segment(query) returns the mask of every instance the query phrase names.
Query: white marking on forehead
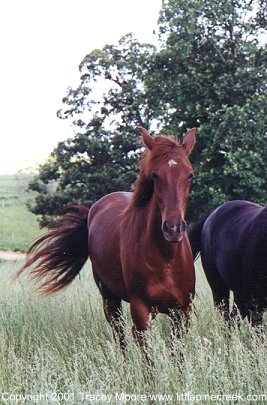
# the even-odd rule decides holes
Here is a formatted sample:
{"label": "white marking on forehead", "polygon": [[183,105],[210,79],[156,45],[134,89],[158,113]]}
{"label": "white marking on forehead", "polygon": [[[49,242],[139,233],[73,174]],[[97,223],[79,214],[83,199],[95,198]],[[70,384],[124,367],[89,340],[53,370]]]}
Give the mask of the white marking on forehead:
{"label": "white marking on forehead", "polygon": [[177,165],[177,163],[174,159],[170,159],[168,162],[169,167],[171,167],[175,165]]}

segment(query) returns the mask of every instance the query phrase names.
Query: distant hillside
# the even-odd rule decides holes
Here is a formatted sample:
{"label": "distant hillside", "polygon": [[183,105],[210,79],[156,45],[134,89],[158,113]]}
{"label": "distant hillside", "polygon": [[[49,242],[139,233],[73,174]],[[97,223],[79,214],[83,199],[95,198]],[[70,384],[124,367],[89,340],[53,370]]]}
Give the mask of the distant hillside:
{"label": "distant hillside", "polygon": [[28,184],[32,177],[30,174],[18,174],[14,175],[0,175],[0,250],[13,250],[26,251],[31,241],[37,237],[40,233],[37,217],[30,213],[26,206],[27,203],[34,198],[34,194],[27,191],[26,192]]}

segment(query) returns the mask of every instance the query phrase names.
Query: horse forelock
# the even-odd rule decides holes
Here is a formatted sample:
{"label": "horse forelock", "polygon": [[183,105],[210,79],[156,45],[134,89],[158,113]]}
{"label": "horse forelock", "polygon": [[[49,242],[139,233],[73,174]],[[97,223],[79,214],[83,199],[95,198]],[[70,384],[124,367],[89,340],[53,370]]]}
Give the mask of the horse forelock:
{"label": "horse forelock", "polygon": [[179,143],[174,137],[159,135],[154,140],[154,147],[150,150],[145,150],[143,157],[139,164],[139,169],[141,174],[142,170],[146,176],[150,176],[151,172],[153,168],[159,166],[170,159],[174,154],[178,154],[180,150],[184,150]]}

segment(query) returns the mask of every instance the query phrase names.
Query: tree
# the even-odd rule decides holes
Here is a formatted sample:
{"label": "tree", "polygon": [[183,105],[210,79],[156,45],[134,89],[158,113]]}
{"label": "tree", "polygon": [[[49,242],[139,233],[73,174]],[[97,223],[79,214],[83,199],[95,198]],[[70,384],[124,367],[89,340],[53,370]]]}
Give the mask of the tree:
{"label": "tree", "polygon": [[267,121],[266,117],[267,99],[266,82],[267,51],[266,44],[260,43],[260,35],[266,27],[266,2],[243,0],[224,1],[220,0],[164,0],[159,21],[160,36],[162,41],[162,49],[154,55],[153,71],[147,77],[146,85],[153,91],[153,110],[164,124],[165,132],[174,133],[179,127],[181,135],[188,127],[197,126],[197,144],[192,158],[196,173],[191,193],[190,215],[195,218],[214,209],[217,205],[231,199],[246,199],[266,203],[267,175],[266,169],[267,145]]}
{"label": "tree", "polygon": [[[152,118],[149,110],[143,85],[144,77],[147,73],[146,61],[156,49],[151,45],[138,43],[132,35],[127,35],[120,40],[117,46],[107,45],[101,50],[95,50],[85,57],[79,67],[81,74],[81,85],[76,89],[69,88],[67,96],[63,100],[64,107],[57,113],[60,118],[71,120],[74,128],[74,137],[58,144],[47,162],[41,166],[40,171],[30,184],[30,188],[38,193],[34,205],[30,206],[31,211],[42,216],[42,222],[55,213],[63,206],[70,203],[82,203],[89,206],[98,199],[107,193],[118,190],[129,190],[136,176],[136,161],[141,149],[137,127],[140,125],[148,127]],[[101,87],[102,93],[98,92]]]}
{"label": "tree", "polygon": [[[267,48],[260,37],[266,28],[266,5],[265,1],[243,0],[164,0],[159,20],[160,49],[146,44],[140,44],[130,35],[123,37],[117,46],[109,45],[86,56],[80,65],[81,83],[77,89],[69,89],[67,96],[63,99],[64,105],[58,117],[72,119],[75,130],[75,137],[58,145],[49,161],[43,166],[30,187],[38,191],[34,212],[44,215],[49,215],[66,203],[82,202],[89,205],[102,195],[117,189],[128,190],[136,174],[135,163],[140,151],[136,127],[140,124],[148,128],[153,124],[162,133],[182,135],[190,127],[197,126],[197,145],[191,159],[195,168],[196,175],[191,190],[189,218],[195,219],[227,200],[241,198],[266,203],[267,176],[266,169],[267,146],[266,142],[267,132],[266,110],[267,102],[266,80]],[[107,88],[101,97],[96,95],[96,90],[104,83]],[[56,191],[48,193],[52,183],[56,184]]]}

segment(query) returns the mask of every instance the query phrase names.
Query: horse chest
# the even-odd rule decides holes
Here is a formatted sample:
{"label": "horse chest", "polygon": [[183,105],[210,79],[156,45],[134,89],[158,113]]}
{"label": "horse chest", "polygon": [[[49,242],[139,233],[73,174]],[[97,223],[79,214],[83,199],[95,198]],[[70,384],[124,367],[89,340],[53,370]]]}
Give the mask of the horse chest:
{"label": "horse chest", "polygon": [[166,312],[170,309],[178,308],[186,306],[187,301],[188,301],[187,297],[183,293],[183,292],[178,289],[171,283],[164,283],[160,284],[156,283],[157,284],[152,284],[148,286],[147,293],[147,297],[149,300],[151,306],[157,307],[159,312]]}
{"label": "horse chest", "polygon": [[187,308],[195,291],[195,274],[193,261],[189,244],[185,238],[183,244],[175,245],[165,243],[164,248],[152,245],[153,249],[145,240],[133,246],[133,251],[130,256],[125,241],[121,245],[122,271],[128,295],[130,301],[134,297],[144,301],[151,307],[157,307],[159,312],[168,313],[169,309],[182,308]]}
{"label": "horse chest", "polygon": [[150,278],[152,279],[148,282],[146,289],[147,295],[152,305],[156,305],[160,311],[165,312],[169,309],[178,307],[183,308],[187,307],[195,291],[195,278],[193,272],[192,275],[189,274],[188,273],[186,279],[183,273],[181,273],[172,267],[170,263],[164,266],[164,271],[161,277]]}

